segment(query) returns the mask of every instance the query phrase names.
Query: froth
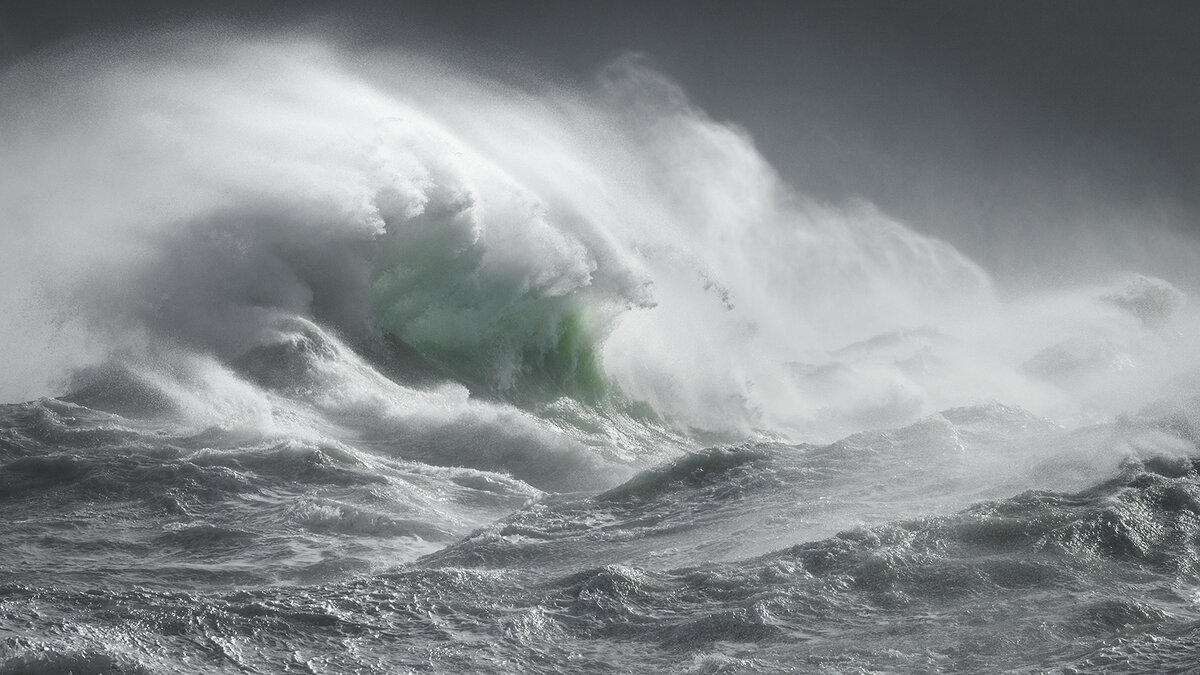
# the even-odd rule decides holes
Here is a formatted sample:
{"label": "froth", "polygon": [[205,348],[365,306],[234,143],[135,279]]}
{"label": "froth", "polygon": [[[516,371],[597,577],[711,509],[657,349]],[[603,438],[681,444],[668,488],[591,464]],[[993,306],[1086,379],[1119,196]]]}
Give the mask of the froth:
{"label": "froth", "polygon": [[[780,179],[740,128],[710,119],[667,79],[631,57],[615,62],[586,90],[548,84],[524,90],[411,56],[349,54],[315,40],[283,40],[193,32],[128,40],[117,51],[100,44],[19,64],[4,73],[1,113],[13,132],[4,136],[0,216],[3,220],[4,312],[18,318],[3,330],[4,348],[25,366],[8,368],[0,393],[9,399],[56,393],[51,381],[99,361],[174,353],[226,366],[265,356],[282,320],[314,321],[358,346],[395,338],[438,362],[450,376],[492,397],[535,408],[566,395],[595,405],[648,403],[662,421],[678,429],[740,437],[830,438],[859,428],[895,425],[950,405],[999,398],[1048,414],[1109,413],[1130,401],[1100,400],[1096,381],[1025,365],[1043,350],[1102,331],[1134,362],[1150,343],[1182,368],[1178,348],[1160,348],[1181,295],[1166,282],[1150,281],[1129,290],[1076,289],[1023,300],[999,299],[987,273],[944,242],[924,236],[866,204],[819,205]],[[1082,363],[1104,383],[1107,365]],[[207,381],[194,386],[233,392],[234,386]],[[30,348],[54,338],[54,350]],[[388,391],[385,382],[361,390]]]}

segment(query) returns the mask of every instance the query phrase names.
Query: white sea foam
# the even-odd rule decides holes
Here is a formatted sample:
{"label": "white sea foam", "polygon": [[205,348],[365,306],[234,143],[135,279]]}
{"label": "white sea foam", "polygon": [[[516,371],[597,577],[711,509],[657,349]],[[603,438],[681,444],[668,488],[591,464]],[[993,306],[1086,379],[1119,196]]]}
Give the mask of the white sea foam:
{"label": "white sea foam", "polygon": [[[668,80],[631,57],[616,61],[588,88],[511,86],[413,56],[351,53],[319,42],[193,31],[83,47],[16,65],[0,76],[3,156],[0,193],[5,361],[0,393],[8,401],[61,392],[61,382],[78,368],[119,358],[176,379],[180,368],[162,362],[210,363],[212,373],[192,378],[175,394],[197,410],[234,396],[252,417],[256,397],[221,373],[277,339],[280,322],[313,320],[359,346],[397,337],[480,391],[527,406],[567,395],[593,402],[615,398],[648,404],[668,427],[733,437],[831,438],[858,429],[896,425],[953,405],[999,398],[1063,420],[1107,415],[1152,398],[1163,380],[1193,362],[1172,321],[1183,295],[1163,280],[1133,281],[1115,289],[1058,289],[1015,301],[996,292],[986,272],[945,243],[922,235],[864,203],[820,205],[781,181],[740,128],[710,119]],[[424,393],[390,384],[366,363],[339,352],[303,367],[348,369],[303,400],[329,414],[349,396],[362,417],[414,405],[525,419],[526,415],[470,402],[463,387]],[[557,433],[532,420],[516,424],[535,436]]]}

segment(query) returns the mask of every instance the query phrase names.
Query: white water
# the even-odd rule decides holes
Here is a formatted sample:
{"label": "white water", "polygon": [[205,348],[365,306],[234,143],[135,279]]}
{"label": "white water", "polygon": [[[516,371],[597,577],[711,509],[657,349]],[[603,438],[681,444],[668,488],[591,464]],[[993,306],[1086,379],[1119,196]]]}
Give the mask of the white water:
{"label": "white water", "polygon": [[[1168,381],[1194,366],[1180,293],[1167,282],[1114,274],[1112,287],[1058,288],[1014,300],[997,291],[986,272],[944,242],[921,235],[866,204],[818,205],[779,178],[739,128],[710,119],[667,79],[630,58],[616,62],[584,90],[556,85],[512,86],[412,56],[352,53],[320,43],[193,31],[51,54],[11,67],[0,79],[0,238],[0,343],[5,353],[0,399],[14,401],[63,393],[77,368],[110,361],[160,380],[182,382],[174,394],[206,403],[233,398],[255,426],[278,423],[283,408],[226,366],[258,346],[275,344],[294,318],[311,319],[358,345],[391,333],[447,366],[482,391],[520,401],[531,387],[571,393],[586,388],[592,361],[627,399],[648,403],[672,428],[738,436],[831,439],[859,429],[897,426],[942,408],[999,399],[1067,423],[1106,417],[1154,399]],[[368,365],[337,359],[345,387],[380,390],[350,399],[432,396],[352,373]],[[452,387],[435,405],[446,424],[488,408]],[[210,363],[208,375],[180,376],[183,363]],[[516,410],[536,435],[557,433]]]}
{"label": "white water", "polygon": [[[62,48],[9,67],[0,83],[0,401],[64,394],[0,408],[0,673],[270,671],[287,662],[309,672],[654,671],[849,671],[1168,670],[1196,662],[1200,472],[1194,313],[1171,282],[1106,269],[1107,284],[1050,286],[1017,298],[961,253],[864,203],[818,204],[775,174],[743,131],[705,116],[669,80],[633,59],[618,60],[587,87],[506,84],[415,56],[355,53],[320,42],[191,31]],[[835,439],[830,445],[722,441]],[[1167,402],[1125,415],[1166,393]]]}

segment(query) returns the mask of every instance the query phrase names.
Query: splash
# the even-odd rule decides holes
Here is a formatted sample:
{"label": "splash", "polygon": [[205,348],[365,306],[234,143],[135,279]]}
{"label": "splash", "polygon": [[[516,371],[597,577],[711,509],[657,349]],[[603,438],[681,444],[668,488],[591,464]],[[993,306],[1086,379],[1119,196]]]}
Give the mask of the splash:
{"label": "splash", "polygon": [[[580,438],[618,456],[636,445],[588,432],[587,416],[649,424],[654,433],[696,438],[830,439],[860,429],[895,426],[953,405],[998,399],[1065,420],[1108,415],[1152,398],[1164,382],[1193,363],[1180,336],[1182,294],[1167,282],[1136,277],[1105,288],[1057,289],[1015,300],[997,291],[986,272],[946,243],[917,233],[865,203],[821,205],[780,180],[742,129],[709,118],[666,78],[631,56],[609,65],[588,87],[510,85],[412,55],[357,53],[318,41],[189,31],[44,55],[0,74],[2,249],[5,366],[0,395],[11,401],[61,393],[114,363],[186,410],[205,424],[231,415],[211,410],[214,390],[234,397],[252,425],[293,424],[315,406],[325,425],[417,405],[456,411],[439,420],[507,416],[526,443],[578,458]],[[279,343],[320,347],[263,372]],[[567,427],[574,441],[547,441]],[[305,381],[316,370],[341,373]]]}

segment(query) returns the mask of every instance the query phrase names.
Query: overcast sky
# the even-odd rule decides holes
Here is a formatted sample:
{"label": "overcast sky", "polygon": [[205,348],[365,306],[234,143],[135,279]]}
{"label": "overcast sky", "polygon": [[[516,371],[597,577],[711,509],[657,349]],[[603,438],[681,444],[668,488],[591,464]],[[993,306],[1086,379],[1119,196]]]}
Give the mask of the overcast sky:
{"label": "overcast sky", "polygon": [[[1122,219],[1136,230],[1144,220],[1179,233],[1197,233],[1200,196],[1200,2],[1007,1],[899,2],[797,1],[663,2],[608,0],[601,2],[289,2],[178,1],[42,2],[8,0],[0,5],[0,53],[8,61],[84,34],[209,19],[274,27],[304,23],[330,26],[344,39],[424,51],[443,50],[495,66],[537,71],[559,80],[585,82],[607,60],[627,50],[645,53],[713,116],[745,126],[765,154],[799,191],[825,201],[863,197],[922,231],[945,237],[1001,275],[1049,269],[1072,249],[1074,236],[1091,221]],[[1029,236],[1045,240],[1039,251],[1017,244]],[[1138,262],[1154,273],[1154,250]]]}

